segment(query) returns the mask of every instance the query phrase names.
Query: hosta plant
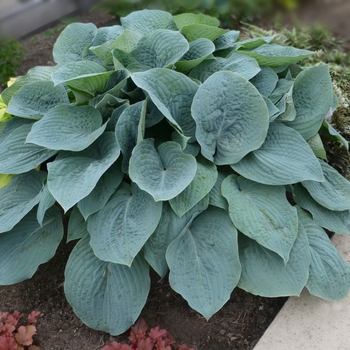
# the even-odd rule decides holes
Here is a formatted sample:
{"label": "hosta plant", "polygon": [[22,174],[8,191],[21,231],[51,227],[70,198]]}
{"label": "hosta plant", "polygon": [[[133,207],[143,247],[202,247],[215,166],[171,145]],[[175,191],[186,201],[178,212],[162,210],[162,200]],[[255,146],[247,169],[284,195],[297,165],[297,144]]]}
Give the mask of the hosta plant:
{"label": "hosta plant", "polygon": [[2,97],[11,117],[0,124],[0,174],[13,174],[10,183],[0,189],[0,284],[13,284],[31,277],[39,266],[53,256],[63,236],[62,215],[70,215],[66,240],[78,240],[67,262],[64,287],[67,298],[77,315],[90,327],[106,331],[114,335],[122,333],[134,323],[145,304],[150,287],[149,267],[163,278],[169,273],[170,286],[188,301],[189,305],[208,319],[224,305],[236,286],[257,295],[270,297],[298,295],[304,287],[320,298],[337,300],[347,296],[350,286],[350,266],[341,258],[324,229],[344,234],[350,234],[350,183],[327,164],[320,134],[347,143],[324,119],[338,106],[327,66],[301,67],[299,62],[313,53],[309,51],[272,44],[273,36],[240,41],[238,31],[221,29],[216,19],[205,15],[183,14],[175,16],[159,10],[143,10],[132,13],[121,19],[121,24],[97,29],[93,24],[71,24],[62,32],[53,48],[55,67],[34,67],[3,92]]}

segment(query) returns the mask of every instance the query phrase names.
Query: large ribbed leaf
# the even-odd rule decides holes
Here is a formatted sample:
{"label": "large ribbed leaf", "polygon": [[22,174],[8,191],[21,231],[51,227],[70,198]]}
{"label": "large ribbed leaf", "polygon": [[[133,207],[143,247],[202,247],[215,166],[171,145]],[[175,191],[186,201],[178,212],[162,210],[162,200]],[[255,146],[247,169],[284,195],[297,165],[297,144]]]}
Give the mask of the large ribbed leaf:
{"label": "large ribbed leaf", "polygon": [[267,97],[273,92],[276,87],[278,80],[278,76],[277,74],[272,68],[268,67],[261,67],[261,71],[249,81],[254,85],[263,96]]}
{"label": "large ribbed leaf", "polygon": [[241,266],[238,255],[237,231],[226,212],[220,208],[210,207],[195,218],[169,246],[166,253],[166,257],[170,270],[169,280],[172,288],[183,296],[188,302],[191,307],[200,312],[207,320],[224,305],[229,299],[232,292],[239,280],[241,272]]}
{"label": "large ribbed leaf", "polygon": [[135,49],[136,49],[138,41],[144,36],[141,33],[133,31],[127,29],[123,31],[123,32],[115,41],[113,44],[113,49],[118,49],[126,52],[129,53]]}
{"label": "large ribbed leaf", "polygon": [[322,206],[313,199],[306,189],[300,184],[295,184],[293,187],[293,197],[296,203],[301,207],[311,213],[313,219],[316,224],[329,230],[341,234],[350,234],[350,210],[340,211],[333,211],[326,208]]}
{"label": "large ribbed leaf", "polygon": [[296,295],[299,296],[308,279],[310,262],[311,261],[310,250],[305,229],[300,225],[298,230],[298,234],[293,247],[291,251],[289,260],[286,265],[280,256],[247,237],[242,235],[239,239],[239,244],[240,248],[239,253],[242,266],[242,272],[238,287],[250,293],[266,297],[275,297]]}
{"label": "large ribbed leaf", "polygon": [[19,118],[11,118],[8,122],[3,133],[0,134],[0,173],[5,174],[19,174],[24,173],[36,168],[43,162],[57,153],[57,151],[50,150],[34,144],[26,143],[27,136],[31,129],[33,124],[28,122],[26,119],[24,122]]}
{"label": "large ribbed leaf", "polygon": [[42,225],[46,213],[48,209],[52,207],[55,203],[56,201],[52,195],[49,191],[47,184],[43,188],[37,210],[37,219],[39,224]]}
{"label": "large ribbed leaf", "polygon": [[17,116],[30,119],[39,119],[54,106],[65,104],[69,104],[69,100],[65,89],[61,86],[54,86],[53,82],[47,81],[41,81],[37,82],[31,83],[20,88],[10,101],[7,109],[7,113]]}
{"label": "large ribbed leaf", "polygon": [[163,29],[158,29],[142,37],[139,41],[136,48],[132,53],[136,60],[144,66],[150,68],[162,68],[175,63],[188,51],[189,45],[186,39],[179,32]]}
{"label": "large ribbed leaf", "polygon": [[270,186],[257,183],[241,177],[231,175],[222,182],[222,193],[229,203],[229,215],[237,229],[252,239],[256,240],[260,245],[276,253],[287,263],[298,232],[298,219],[296,209],[290,205],[286,197],[286,191],[284,186]]}
{"label": "large ribbed leaf", "polygon": [[106,170],[116,161],[120,153],[120,149],[117,143],[113,132],[106,132],[90,146],[81,152],[77,152],[61,151],[55,160],[48,164],[48,186],[50,191],[54,197],[64,209],[66,211],[85,197],[94,189],[98,181]]}
{"label": "large ribbed leaf", "polygon": [[169,121],[173,125],[180,130],[187,136],[194,136],[195,130],[195,123],[191,116],[191,105],[195,94],[198,88],[197,84],[185,75],[170,69],[156,68],[144,72],[132,74],[132,79],[136,85],[148,93],[153,102]]}
{"label": "large ribbed leaf", "polygon": [[214,44],[208,39],[201,38],[191,42],[189,49],[181,58],[175,65],[178,71],[180,71],[186,74],[192,69],[198,65],[203,61],[213,52],[214,52],[215,48]]}
{"label": "large ribbed leaf", "polygon": [[202,157],[197,160],[197,170],[194,178],[190,184],[178,195],[170,200],[170,204],[175,213],[180,217],[181,217],[193,207],[209,193],[215,184],[218,174],[215,164]]}
{"label": "large ribbed leaf", "polygon": [[219,171],[218,174],[217,180],[214,186],[210,192],[209,195],[209,201],[210,205],[215,206],[219,208],[221,208],[228,212],[228,203],[226,199],[222,194],[221,188],[222,184],[222,182],[233,172],[229,172]]}
{"label": "large ribbed leaf", "polygon": [[264,141],[266,136],[269,123],[269,114],[265,102],[254,86],[239,74],[225,71],[215,73],[204,82],[199,88],[193,100],[192,109],[192,115],[197,124],[196,135],[197,140],[201,147],[201,151],[204,157],[218,165],[230,164],[239,162],[247,153],[260,147]]}
{"label": "large ribbed leaf", "polygon": [[350,288],[350,264],[343,260],[325,232],[318,225],[314,223],[309,214],[299,208],[298,212],[300,223],[305,229],[307,233],[307,237],[309,242],[311,255],[311,260],[309,276],[306,286],[311,294],[315,295],[324,299],[333,300],[338,300],[342,299],[348,295]]}
{"label": "large ribbed leaf", "polygon": [[26,142],[36,144],[54,150],[60,150],[79,151],[83,150],[93,143],[105,130],[106,124],[102,125],[102,117],[99,111],[92,107],[88,106],[59,105],[47,112],[42,119],[34,124],[27,137]]}
{"label": "large ribbed leaf", "polygon": [[39,203],[44,185],[44,181],[46,177],[46,173],[33,170],[30,172],[14,176],[8,185],[0,189],[0,233],[8,231],[12,229],[35,205]]}
{"label": "large ribbed leaf", "polygon": [[53,48],[53,55],[55,62],[61,65],[75,61],[81,61],[87,53],[89,47],[92,43],[97,33],[97,29],[95,25],[91,23],[74,23],[67,26],[60,35],[57,40]]}
{"label": "large ribbed leaf", "polygon": [[220,25],[220,21],[216,18],[203,14],[185,13],[177,15],[172,17],[177,28],[181,30],[183,27],[192,24],[203,24],[211,26],[217,27]]}
{"label": "large ribbed leaf", "polygon": [[338,211],[350,210],[350,182],[341,175],[332,167],[325,162],[320,159],[320,164],[322,168],[325,179],[326,180],[322,182],[308,181],[303,181],[302,184],[308,191],[315,201],[316,201],[323,206],[331,210]]}
{"label": "large ribbed leaf", "polygon": [[80,240],[73,250],[66,265],[64,290],[68,301],[79,318],[89,327],[107,332],[113,335],[118,335],[126,331],[137,319],[146,301],[150,287],[149,266],[140,255],[135,259],[133,264],[130,268],[124,265],[116,264],[99,260],[94,254],[89,244],[89,236],[87,235]]}
{"label": "large ribbed leaf", "polygon": [[319,130],[327,114],[333,103],[333,89],[329,69],[327,65],[319,65],[307,69],[298,74],[294,82],[293,93],[293,99],[296,111],[296,119],[285,124],[296,130],[307,140],[316,134]]}
{"label": "large ribbed leaf", "polygon": [[181,29],[181,33],[186,37],[189,42],[196,40],[200,38],[205,38],[210,40],[213,41],[229,31],[221,28],[218,28],[214,26],[206,24],[195,23],[193,24],[187,25],[182,27]]}
{"label": "large ribbed leaf", "polygon": [[67,242],[81,238],[88,234],[87,228],[87,224],[85,220],[78,207],[76,206],[75,206],[70,214],[69,218],[67,234]]}
{"label": "large ribbed leaf", "polygon": [[162,203],[156,201],[147,193],[139,189],[137,185],[132,183],[131,188],[127,183],[123,182],[104,207],[98,212],[92,215],[88,219],[88,230],[91,236],[90,244],[93,249],[96,256],[102,260],[131,266],[133,260],[147,240],[155,230],[160,220],[162,209]]}
{"label": "large ribbed leaf", "polygon": [[32,277],[40,264],[44,263],[51,259],[55,254],[57,248],[62,239],[64,230],[60,210],[54,206],[47,211],[41,226],[36,219],[36,208],[31,211],[11,230],[5,233],[0,234],[0,285],[7,285],[17,283]]}
{"label": "large ribbed leaf", "polygon": [[118,159],[101,177],[97,183],[96,187],[92,191],[89,195],[78,202],[78,207],[85,219],[85,220],[92,214],[98,211],[105,205],[112,194],[113,194],[120,184],[122,180],[124,175],[121,169],[121,163]]}
{"label": "large ribbed leaf", "polygon": [[240,50],[241,53],[252,57],[256,59],[261,66],[267,66],[271,67],[286,66],[296,63],[308,57],[314,53],[308,50],[299,49],[292,47],[276,45],[277,44],[263,44],[256,48],[251,51]]}
{"label": "large ribbed leaf", "polygon": [[155,231],[147,241],[143,248],[144,257],[158,274],[163,278],[168,273],[168,265],[166,259],[166,251],[170,243],[179,236],[179,235],[195,214],[197,214],[208,208],[208,196],[198,203],[189,211],[183,216],[180,219],[171,208],[168,202],[163,203],[161,219]]}
{"label": "large ribbed leaf", "polygon": [[233,53],[227,58],[217,57],[214,59],[209,59],[204,61],[198,65],[190,72],[189,76],[195,79],[197,79],[203,82],[207,79],[213,74],[218,71],[230,71],[238,73],[244,77],[249,80],[259,73],[261,69],[255,60],[249,57],[237,53]]}
{"label": "large ribbed leaf", "polygon": [[150,33],[157,29],[167,29],[170,25],[172,21],[172,15],[167,12],[159,10],[142,10],[140,11],[135,11],[126,16],[121,18],[121,23],[124,28],[125,29],[137,32],[144,34]]}
{"label": "large ribbed leaf", "polygon": [[191,155],[183,153],[181,147],[177,142],[171,141],[162,144],[156,149],[153,139],[147,139],[137,144],[132,153],[129,166],[129,177],[142,189],[152,195],[156,201],[161,201],[168,200],[175,197],[187,187],[194,179],[197,168],[196,159]]}
{"label": "large ribbed leaf", "polygon": [[87,76],[93,76],[101,73],[105,73],[106,69],[102,66],[94,62],[79,61],[75,62],[70,62],[62,66],[52,73],[51,77],[55,85],[64,83],[82,76],[86,77]]}
{"label": "large ribbed leaf", "polygon": [[6,105],[8,105],[10,100],[15,93],[23,86],[34,82],[43,81],[51,81],[51,74],[57,70],[58,66],[38,66],[29,70],[26,75],[17,77],[14,83],[6,89],[1,93],[1,97]]}
{"label": "large ribbed leaf", "polygon": [[95,94],[103,91],[110,77],[110,76],[115,72],[111,71],[101,73],[83,76],[70,80],[66,82],[67,86],[72,90],[76,99],[77,104],[83,104],[89,102],[95,95]]}
{"label": "large ribbed leaf", "polygon": [[272,185],[282,185],[291,184],[306,180],[320,181],[324,180],[322,169],[317,159],[307,143],[294,129],[288,127],[281,123],[275,122],[270,124],[266,139],[262,146],[257,150],[252,152],[243,158],[240,162],[231,165],[232,168],[241,175],[249,179],[260,183]]}

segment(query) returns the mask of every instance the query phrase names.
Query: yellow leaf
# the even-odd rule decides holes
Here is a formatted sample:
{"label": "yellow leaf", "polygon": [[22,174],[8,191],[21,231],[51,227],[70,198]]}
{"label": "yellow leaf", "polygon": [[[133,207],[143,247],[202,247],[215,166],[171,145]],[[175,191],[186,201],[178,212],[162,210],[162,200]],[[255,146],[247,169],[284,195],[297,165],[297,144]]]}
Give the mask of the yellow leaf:
{"label": "yellow leaf", "polygon": [[0,174],[0,188],[4,187],[10,183],[13,175],[5,174]]}

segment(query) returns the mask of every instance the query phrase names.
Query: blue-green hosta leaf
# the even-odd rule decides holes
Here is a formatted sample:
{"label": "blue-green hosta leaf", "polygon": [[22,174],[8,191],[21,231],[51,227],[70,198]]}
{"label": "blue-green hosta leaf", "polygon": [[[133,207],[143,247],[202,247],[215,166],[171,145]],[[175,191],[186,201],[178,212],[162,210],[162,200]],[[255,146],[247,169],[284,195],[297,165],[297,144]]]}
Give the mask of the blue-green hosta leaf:
{"label": "blue-green hosta leaf", "polygon": [[93,107],[87,106],[61,105],[53,108],[48,112],[44,116],[41,120],[35,123],[32,128],[27,137],[26,142],[31,143],[54,150],[82,151],[94,142],[105,130],[106,124],[102,125],[102,117],[99,111]]}
{"label": "blue-green hosta leaf", "polygon": [[107,42],[108,41],[115,40],[124,32],[124,28],[120,25],[112,25],[114,26],[110,26],[102,27],[97,29],[97,32],[92,43],[92,47],[97,46]]}
{"label": "blue-green hosta leaf", "polygon": [[130,158],[133,150],[137,143],[138,137],[138,126],[140,122],[141,118],[141,114],[144,106],[144,101],[140,101],[131,105],[124,110],[118,119],[115,129],[115,134],[119,145],[120,145],[123,156],[123,162],[122,166],[123,172],[128,173],[129,163]]}
{"label": "blue-green hosta leaf", "polygon": [[90,244],[96,256],[102,260],[130,266],[141,249],[158,225],[162,211],[162,202],[157,202],[147,193],[139,189],[133,182],[131,186],[123,182],[102,209],[88,218],[88,231],[91,237]]}
{"label": "blue-green hosta leaf", "polygon": [[262,246],[276,253],[287,263],[298,232],[298,218],[296,209],[290,205],[286,197],[286,191],[284,186],[273,186],[263,185],[235,175],[231,175],[222,182],[222,193],[229,203],[229,215],[237,229],[250,238],[255,240]]}
{"label": "blue-green hosta leaf", "polygon": [[28,84],[19,89],[10,101],[7,109],[7,113],[17,116],[30,119],[39,119],[54,106],[65,104],[69,104],[69,100],[66,91],[63,86],[54,86],[53,82],[49,81],[40,81]]}
{"label": "blue-green hosta leaf", "polygon": [[332,125],[325,120],[323,123],[319,133],[320,133],[320,135],[325,137],[327,140],[334,141],[338,141],[342,144],[343,144],[346,149],[348,150],[349,148],[349,144],[347,140],[336,130],[332,127]]}
{"label": "blue-green hosta leaf", "polygon": [[282,98],[278,103],[277,105],[280,109],[280,113],[278,115],[277,119],[281,121],[293,121],[296,117],[296,111],[292,95],[293,91],[292,87]]}
{"label": "blue-green hosta leaf", "polygon": [[298,62],[308,57],[315,53],[308,50],[299,49],[292,47],[276,45],[277,44],[264,44],[250,51],[239,50],[240,53],[247,55],[256,59],[260,66],[276,67],[283,66],[287,66]]}
{"label": "blue-green hosta leaf", "polygon": [[172,288],[186,299],[191,307],[202,314],[207,320],[224,305],[228,301],[233,290],[236,286],[239,280],[241,272],[241,265],[239,259],[238,252],[237,231],[226,212],[221,209],[213,207],[210,207],[195,218],[169,246],[166,253],[166,257],[170,270],[169,280]]}
{"label": "blue-green hosta leaf", "polygon": [[102,209],[109,199],[112,194],[113,194],[120,184],[123,178],[123,173],[121,169],[121,163],[118,159],[101,177],[97,183],[96,187],[92,191],[88,196],[79,201],[77,205],[85,220],[92,214]]}
{"label": "blue-green hosta leaf", "polygon": [[177,15],[172,17],[177,28],[180,30],[185,26],[192,24],[203,24],[211,26],[217,27],[220,25],[220,21],[216,18],[203,14],[185,13]]}
{"label": "blue-green hosta leaf", "polygon": [[169,121],[173,125],[187,136],[193,137],[195,133],[195,123],[191,116],[191,106],[194,96],[198,89],[198,85],[192,80],[183,74],[170,69],[160,68],[155,68],[147,71],[133,74],[132,79],[136,85],[148,93],[153,102]]}
{"label": "blue-green hosta leaf", "polygon": [[42,225],[47,211],[50,208],[54,205],[56,201],[52,195],[49,191],[47,184],[43,188],[42,192],[38,206],[37,213],[37,220],[40,225]]}
{"label": "blue-green hosta leaf", "polygon": [[266,139],[262,146],[257,150],[250,153],[239,162],[235,164],[231,164],[232,168],[241,175],[249,179],[263,184],[272,185],[282,185],[291,184],[306,180],[320,181],[324,180],[322,169],[317,158],[315,156],[309,146],[299,133],[281,123],[275,122],[270,124]]}
{"label": "blue-green hosta leaf", "polygon": [[262,37],[252,38],[241,41],[239,41],[233,45],[233,48],[236,50],[240,49],[247,50],[252,50],[257,48],[261,46],[272,42],[275,36],[265,36],[267,37]]}
{"label": "blue-green hosta leaf", "polygon": [[325,162],[321,160],[319,160],[326,181],[321,182],[309,181],[303,181],[302,184],[308,191],[315,201],[317,201],[321,205],[331,210],[339,211],[350,210],[350,182],[341,175],[332,167]]}
{"label": "blue-green hosta leaf", "polygon": [[295,184],[293,187],[293,197],[296,203],[301,207],[311,213],[313,220],[316,224],[329,230],[341,234],[350,234],[350,210],[340,211],[333,211],[326,208],[322,206],[313,199],[306,189],[300,184]]}
{"label": "blue-green hosta leaf", "polygon": [[342,299],[348,295],[350,288],[350,264],[344,261],[322,228],[315,224],[308,213],[299,208],[298,212],[300,223],[305,229],[307,233],[307,237],[309,242],[311,255],[311,261],[308,280],[306,286],[310,293],[324,299],[333,300],[338,300]]}
{"label": "blue-green hosta leaf", "polygon": [[269,123],[269,115],[267,107],[262,97],[258,92],[255,87],[239,74],[226,71],[221,71],[214,74],[205,81],[199,88],[193,100],[192,107],[192,115],[197,124],[196,135],[197,140],[201,147],[201,151],[204,157],[218,165],[230,164],[239,162],[247,153],[260,147],[264,141],[266,136]]}
{"label": "blue-green hosta leaf", "polygon": [[279,79],[275,88],[268,97],[270,98],[273,103],[277,104],[280,99],[293,88],[293,81],[285,79]]}
{"label": "blue-green hosta leaf", "polygon": [[208,197],[206,197],[198,203],[180,219],[171,208],[168,202],[163,203],[161,219],[155,231],[147,241],[143,248],[144,257],[158,274],[163,278],[167,273],[169,269],[166,259],[166,251],[170,243],[179,236],[182,231],[190,221],[193,216],[207,209],[209,204]]}
{"label": "blue-green hosta leaf", "polygon": [[[327,160],[327,156],[322,139],[321,138],[320,133],[318,133],[308,140],[307,141],[310,147],[318,158],[326,161]],[[345,139],[344,140],[347,142]]]}
{"label": "blue-green hosta leaf", "polygon": [[47,211],[42,226],[37,222],[36,215],[36,208],[31,211],[10,231],[0,234],[0,284],[5,285],[14,284],[30,278],[34,275],[39,265],[48,261],[54,256],[57,248],[62,239],[64,230],[60,211],[57,207],[52,207]]}
{"label": "blue-green hosta leaf", "polygon": [[71,89],[75,96],[77,104],[82,104],[87,103],[94,97],[96,93],[101,93],[105,88],[111,76],[115,72],[111,71],[101,73],[83,76],[77,78],[66,82],[67,86]]}
{"label": "blue-green hosta leaf", "polygon": [[136,49],[138,41],[143,37],[143,34],[138,32],[132,31],[127,29],[114,41],[113,45],[113,49],[118,49],[126,52],[129,53]]}
{"label": "blue-green hosta leaf", "polygon": [[214,41],[216,51],[221,50],[227,49],[232,47],[233,45],[237,40],[239,38],[240,32],[235,30],[229,30],[231,31],[225,33],[219,37]]}
{"label": "blue-green hosta leaf", "polygon": [[194,24],[186,25],[181,28],[181,33],[186,37],[189,42],[196,40],[200,38],[205,38],[210,40],[213,41],[229,31],[221,28],[218,28],[214,26],[205,24],[196,23]]}
{"label": "blue-green hosta leaf", "polygon": [[[128,102],[127,100],[116,97],[109,93],[104,93],[106,94],[96,96],[96,97],[89,101],[89,106],[91,106],[98,110],[101,114],[103,119],[106,120],[106,119],[110,119],[115,109],[127,103]],[[110,126],[110,120],[108,120],[108,126]]]}
{"label": "blue-green hosta leaf", "polygon": [[65,28],[60,35],[57,40],[53,48],[53,55],[54,61],[58,64],[63,65],[70,62],[75,61],[81,61],[87,53],[90,46],[94,40],[97,33],[97,29],[95,25],[91,23],[72,23]]}
{"label": "blue-green hosta leaf", "polygon": [[311,259],[307,236],[304,228],[299,224],[298,233],[294,245],[291,251],[289,260],[286,264],[279,255],[260,245],[255,241],[243,235],[239,238],[240,249],[239,253],[242,266],[242,272],[238,287],[243,289],[247,292],[265,297],[272,297],[289,296],[294,295],[299,296],[308,279]]}
{"label": "blue-green hosta leaf", "polygon": [[234,53],[230,57],[226,58],[218,57],[214,59],[209,59],[204,61],[197,66],[190,72],[189,76],[192,78],[197,79],[203,82],[216,72],[221,71],[230,71],[238,73],[244,77],[249,80],[259,73],[260,69],[261,69],[255,60],[247,56]]}
{"label": "blue-green hosta leaf", "polygon": [[58,66],[38,66],[29,70],[26,75],[17,77],[14,83],[9,87],[2,92],[1,96],[5,104],[8,105],[12,97],[19,89],[25,85],[35,82],[42,81],[51,81],[51,74],[58,69]]}
{"label": "blue-green hosta leaf", "polygon": [[150,287],[149,266],[142,257],[138,255],[130,268],[126,266],[103,261],[99,260],[94,254],[89,244],[89,236],[85,235],[77,244],[73,250],[66,265],[64,290],[68,301],[71,305],[76,315],[88,326],[94,329],[105,331],[113,335],[118,335],[124,332],[134,324],[146,302]]}
{"label": "blue-green hosta leaf", "polygon": [[285,124],[297,130],[307,141],[318,132],[324,121],[325,117],[332,106],[333,100],[333,89],[328,66],[326,65],[319,65],[307,69],[298,74],[294,82],[293,93],[293,99],[296,111],[296,118],[292,121]]}
{"label": "blue-green hosta leaf", "polygon": [[32,127],[33,123],[24,123],[19,127],[17,121],[21,122],[20,118],[12,118],[7,124],[4,132],[0,136],[0,174],[20,174],[36,168],[43,162],[56,154],[57,151],[50,150],[34,144],[26,143],[26,138]]}
{"label": "blue-green hosta leaf", "polygon": [[80,61],[75,62],[70,62],[60,67],[54,72],[53,72],[51,76],[53,81],[56,85],[61,84],[80,77],[92,76],[97,75],[101,73],[105,73],[106,69],[102,66],[94,62]]}
{"label": "blue-green hosta leaf", "polygon": [[133,57],[142,65],[149,68],[162,68],[173,64],[179,60],[189,49],[189,45],[187,41],[180,32],[164,29],[158,29],[142,37],[139,41],[136,48],[132,53]]}
{"label": "blue-green hosta leaf", "polygon": [[274,70],[272,68],[263,66],[262,68],[261,66],[261,71],[250,80],[251,83],[257,88],[261,95],[266,96],[264,97],[269,97],[276,87],[278,80],[278,76]]}
{"label": "blue-green hosta leaf", "polygon": [[270,99],[264,96],[263,97],[263,98],[265,102],[268,109],[269,115],[269,119],[270,123],[275,120],[280,113],[280,110],[274,105]]}
{"label": "blue-green hosta leaf", "polygon": [[122,25],[124,29],[133,31],[138,32],[144,34],[150,33],[158,29],[165,29],[169,28],[172,22],[172,15],[167,12],[159,10],[142,10],[140,11],[135,11],[126,16],[120,19]]}
{"label": "blue-green hosta leaf", "polygon": [[203,61],[212,53],[215,51],[215,47],[212,41],[204,38],[200,38],[190,43],[189,50],[182,56],[180,60],[175,63],[177,70],[186,74],[193,68],[200,64]]}
{"label": "blue-green hosta leaf", "polygon": [[197,168],[197,163],[195,158],[188,154],[183,153],[181,147],[177,142],[173,141],[166,142],[160,145],[157,150],[152,139],[146,139],[136,145],[133,151],[129,165],[129,177],[142,189],[152,195],[155,201],[162,201],[171,199],[175,197],[185,189],[193,180],[195,176]]}
{"label": "blue-green hosta leaf", "polygon": [[88,235],[87,224],[82,214],[78,208],[79,207],[75,206],[72,211],[69,218],[67,234],[67,242],[69,242],[73,240],[79,239],[85,236],[86,235]]}
{"label": "blue-green hosta leaf", "polygon": [[8,185],[0,189],[0,233],[8,231],[12,229],[35,205],[39,203],[44,186],[44,181],[47,174],[33,170],[30,172],[14,176]]}
{"label": "blue-green hosta leaf", "polygon": [[229,208],[228,203],[226,199],[222,194],[221,188],[222,184],[222,182],[233,172],[228,172],[220,170],[218,173],[217,181],[212,189],[209,194],[209,204],[216,207],[223,209],[227,212],[229,212]]}
{"label": "blue-green hosta leaf", "polygon": [[89,194],[95,187],[98,181],[104,173],[117,159],[120,153],[120,149],[117,143],[113,132],[106,132],[85,150],[79,152],[61,151],[53,162],[48,163],[48,186],[50,191],[54,197],[63,208],[65,212]]}
{"label": "blue-green hosta leaf", "polygon": [[169,201],[172,208],[177,215],[181,217],[192,208],[209,193],[215,184],[218,176],[218,172],[215,164],[202,157],[197,159],[197,170],[195,176],[193,180],[180,194],[173,198]]}

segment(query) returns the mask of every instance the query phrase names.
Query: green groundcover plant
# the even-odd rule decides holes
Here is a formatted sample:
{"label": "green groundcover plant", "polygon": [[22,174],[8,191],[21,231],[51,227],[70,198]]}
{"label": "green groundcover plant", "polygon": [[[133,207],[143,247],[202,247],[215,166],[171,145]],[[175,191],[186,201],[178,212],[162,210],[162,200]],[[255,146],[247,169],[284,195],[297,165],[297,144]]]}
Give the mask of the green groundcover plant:
{"label": "green groundcover plant", "polygon": [[13,175],[9,183],[0,189],[0,284],[9,285],[30,278],[39,266],[53,256],[63,236],[62,211],[69,216],[67,240],[78,240],[66,265],[64,290],[75,312],[88,326],[116,335],[125,331],[135,322],[145,303],[150,289],[149,268],[153,268],[162,279],[169,273],[170,286],[185,298],[191,307],[208,319],[225,304],[236,287],[266,297],[298,295],[304,287],[320,298],[336,300],[346,297],[350,288],[350,266],[341,258],[324,229],[344,234],[350,234],[350,183],[326,163],[320,135],[347,143],[324,118],[338,107],[327,65],[302,67],[297,63],[314,53],[310,51],[272,44],[273,36],[240,40],[238,31],[221,29],[217,19],[203,15],[183,14],[175,16],[160,10],[144,10],[132,13],[121,19],[121,24],[97,29],[93,24],[71,24],[61,33],[53,49],[55,67],[34,67],[3,92],[2,98],[10,117],[0,124],[0,173]]}

